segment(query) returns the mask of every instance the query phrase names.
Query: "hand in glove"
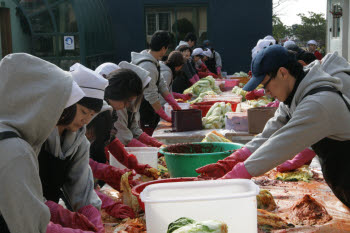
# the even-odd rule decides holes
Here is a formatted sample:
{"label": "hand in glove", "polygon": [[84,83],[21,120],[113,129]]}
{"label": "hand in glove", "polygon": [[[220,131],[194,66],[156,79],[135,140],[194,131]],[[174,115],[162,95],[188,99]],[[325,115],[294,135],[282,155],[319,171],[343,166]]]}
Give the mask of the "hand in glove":
{"label": "hand in glove", "polygon": [[101,208],[105,210],[109,215],[113,217],[122,219],[129,218],[135,218],[135,215],[133,210],[128,206],[120,202],[116,202],[106,195],[96,190],[95,191],[101,200],[102,201],[102,205]]}
{"label": "hand in glove", "polygon": [[247,170],[244,164],[244,162],[240,162],[229,172],[221,178],[219,179],[251,179],[252,177]]}
{"label": "hand in glove", "polygon": [[182,94],[173,92],[173,94],[174,98],[178,99],[189,100],[192,98],[192,94],[188,93],[190,94]]}
{"label": "hand in glove", "polygon": [[172,122],[171,116],[170,118],[167,114],[166,114],[162,108],[161,108],[155,112],[163,119],[168,122]]}
{"label": "hand in glove", "polygon": [[216,69],[218,75],[221,76],[221,67],[219,65]]}
{"label": "hand in glove", "polygon": [[[128,169],[121,169],[114,167],[110,165],[99,163],[95,161],[90,158],[89,163],[93,173],[93,176],[97,179],[105,181],[105,182],[118,191],[120,191],[120,183],[122,175],[128,172],[132,170]],[[133,177],[135,175],[136,175],[134,171],[129,177],[131,181]]]}
{"label": "hand in glove", "polygon": [[274,100],[276,101],[271,102],[268,104],[263,107],[279,107],[280,102],[278,100]]}
{"label": "hand in glove", "polygon": [[92,233],[97,231],[84,231],[79,229],[75,229],[64,227],[58,224],[52,223],[54,222],[49,222],[48,227],[47,225],[46,233]]}
{"label": "hand in glove", "polygon": [[[192,85],[196,83],[199,79],[198,75],[196,74],[189,80],[191,84]],[[197,79],[198,76],[198,80]]]}
{"label": "hand in glove", "polygon": [[260,89],[258,90],[254,90],[247,93],[245,97],[248,100],[254,100],[259,98],[265,95],[265,93],[264,89]]}
{"label": "hand in glove", "polygon": [[91,222],[95,225],[97,229],[97,233],[103,233],[105,232],[101,217],[101,215],[98,209],[91,205],[87,205],[89,206],[84,206],[77,211],[87,217],[90,221]]}
{"label": "hand in glove", "polygon": [[181,108],[178,104],[174,98],[170,93],[169,95],[167,95],[164,99],[170,104],[174,111],[175,110],[181,110]]}
{"label": "hand in glove", "polygon": [[154,138],[150,136],[144,132],[143,132],[138,139],[140,141],[149,146],[154,147],[161,147],[163,144],[158,141]]}
{"label": "hand in glove", "polygon": [[116,139],[111,142],[107,147],[107,148],[112,155],[122,164],[126,167],[130,169],[133,169],[139,174],[145,175],[151,177],[155,177],[152,171],[152,168],[147,164],[142,164],[138,163],[137,158],[136,159],[135,155],[129,154],[126,151],[123,144],[116,138]]}
{"label": "hand in glove", "polygon": [[231,155],[223,160],[220,160],[216,163],[210,164],[197,169],[196,170],[197,173],[200,173],[199,177],[204,178],[219,178],[223,176],[234,168],[238,163],[243,161],[247,159],[251,154],[251,153],[248,148],[243,147],[235,152]]}
{"label": "hand in glove", "polygon": [[147,145],[138,140],[134,138],[127,144],[127,147],[147,147]]}
{"label": "hand in glove", "polygon": [[307,148],[298,154],[291,160],[289,160],[285,162],[277,167],[277,171],[281,172],[285,172],[297,169],[298,168],[299,168],[308,162],[310,162],[316,155],[314,151]]}
{"label": "hand in glove", "polygon": [[75,229],[79,229],[83,231],[93,231],[93,232],[97,231],[97,229],[94,224],[89,221],[85,216],[79,213],[75,212],[71,212],[70,210],[66,209],[62,206],[52,201],[46,201],[45,204],[49,207],[51,215],[51,217],[50,221],[63,227],[71,228]]}

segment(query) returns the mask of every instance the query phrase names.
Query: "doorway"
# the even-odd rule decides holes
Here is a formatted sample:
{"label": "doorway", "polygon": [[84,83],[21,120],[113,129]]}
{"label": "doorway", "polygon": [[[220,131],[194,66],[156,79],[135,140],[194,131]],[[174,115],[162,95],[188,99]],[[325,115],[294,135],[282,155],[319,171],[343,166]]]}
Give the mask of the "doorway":
{"label": "doorway", "polygon": [[10,13],[10,9],[8,8],[0,8],[0,31],[1,51],[1,56],[4,57],[9,54],[12,53],[12,37],[11,26]]}

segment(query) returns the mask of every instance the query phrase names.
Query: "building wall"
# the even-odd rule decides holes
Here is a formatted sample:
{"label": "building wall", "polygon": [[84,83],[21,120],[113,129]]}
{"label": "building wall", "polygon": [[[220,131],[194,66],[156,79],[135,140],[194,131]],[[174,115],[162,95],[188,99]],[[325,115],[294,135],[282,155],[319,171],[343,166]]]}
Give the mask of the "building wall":
{"label": "building wall", "polygon": [[[25,34],[22,29],[20,24],[20,20],[19,16],[16,16],[16,4],[12,1],[14,0],[1,0],[6,3],[5,4],[5,8],[10,8],[11,25],[12,37],[12,49],[13,53],[24,52],[30,53],[31,49],[31,37],[29,34]],[[2,58],[1,49],[0,50],[0,58]],[[1,47],[1,42],[0,45]]]}

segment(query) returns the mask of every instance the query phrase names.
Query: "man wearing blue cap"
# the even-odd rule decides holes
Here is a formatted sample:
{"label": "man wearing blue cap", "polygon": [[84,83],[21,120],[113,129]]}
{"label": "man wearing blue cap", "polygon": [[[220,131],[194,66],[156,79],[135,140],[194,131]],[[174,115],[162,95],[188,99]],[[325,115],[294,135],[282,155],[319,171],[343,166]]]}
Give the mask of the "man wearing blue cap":
{"label": "man wearing blue cap", "polygon": [[254,176],[260,176],[289,159],[310,145],[319,157],[324,177],[329,186],[341,202],[350,208],[350,169],[348,169],[350,158],[347,152],[350,148],[350,90],[342,87],[349,85],[350,80],[331,76],[323,70],[323,66],[319,62],[306,72],[291,52],[279,45],[272,45],[259,52],[252,62],[252,78],[243,89],[247,91],[253,90],[261,83],[267,93],[281,102],[281,103],[273,118],[269,120],[262,133],[258,135],[250,142],[227,158],[216,163],[205,166],[196,170],[203,177],[221,177],[222,179],[241,178],[249,179]]}

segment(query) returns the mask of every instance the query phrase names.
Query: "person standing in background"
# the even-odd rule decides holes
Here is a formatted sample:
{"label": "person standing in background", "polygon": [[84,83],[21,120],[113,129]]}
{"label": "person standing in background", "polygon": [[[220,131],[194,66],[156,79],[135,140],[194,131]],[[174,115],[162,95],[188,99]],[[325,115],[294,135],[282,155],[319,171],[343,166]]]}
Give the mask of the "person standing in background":
{"label": "person standing in background", "polygon": [[321,60],[322,59],[322,55],[317,49],[317,45],[318,45],[316,41],[314,40],[309,40],[307,43],[308,51],[314,54],[318,60]]}

